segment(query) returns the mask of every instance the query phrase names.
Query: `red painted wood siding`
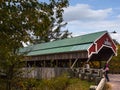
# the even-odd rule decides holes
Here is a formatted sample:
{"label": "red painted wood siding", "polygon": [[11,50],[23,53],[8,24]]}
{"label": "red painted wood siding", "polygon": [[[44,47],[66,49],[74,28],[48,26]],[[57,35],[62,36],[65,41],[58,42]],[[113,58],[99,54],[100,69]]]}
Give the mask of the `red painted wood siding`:
{"label": "red painted wood siding", "polygon": [[[96,52],[97,49],[97,51],[103,46],[101,45],[111,46],[115,52],[116,54],[116,46],[115,45],[109,36],[107,32],[106,34],[105,34],[95,42],[97,44],[93,44],[89,49],[89,56],[92,52]],[[106,45],[105,42],[106,40],[108,43],[109,44],[111,45]]]}
{"label": "red painted wood siding", "polygon": [[94,43],[89,49],[89,56],[92,52],[96,52],[96,45]]}
{"label": "red painted wood siding", "polygon": [[106,45],[105,42],[106,41],[107,41],[112,45],[108,45],[106,46],[111,46],[116,53],[116,47],[109,36],[107,32],[106,34],[105,34],[99,39],[94,43],[97,43],[97,50],[99,50],[100,49],[102,45]]}

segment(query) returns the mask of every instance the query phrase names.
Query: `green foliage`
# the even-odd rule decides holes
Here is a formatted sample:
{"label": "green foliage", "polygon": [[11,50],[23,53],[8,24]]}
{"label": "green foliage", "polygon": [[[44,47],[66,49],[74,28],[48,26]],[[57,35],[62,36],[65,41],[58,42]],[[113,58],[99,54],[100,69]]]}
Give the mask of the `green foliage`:
{"label": "green foliage", "polygon": [[[69,78],[68,79],[67,74],[63,74],[65,75],[62,75],[58,77],[47,80],[46,79],[40,80],[34,79],[36,78],[32,78],[24,79],[23,77],[22,81],[20,81],[13,85],[15,86],[11,88],[13,89],[11,90],[88,90],[91,84],[92,85],[95,83],[91,82],[83,81],[78,78]],[[3,82],[0,86],[1,89],[4,90],[5,90]]]}
{"label": "green foliage", "polygon": [[[64,22],[63,17],[64,10],[62,9],[68,6],[68,0],[49,0],[49,2],[45,3],[45,2],[39,5],[41,5],[41,10],[45,11],[47,14],[47,16],[50,18],[48,18],[50,22],[48,27],[48,24],[47,26],[47,30],[46,30],[40,34],[38,34],[38,35],[34,41],[34,43],[48,42],[52,40],[52,41],[54,40],[63,39],[68,37],[71,36],[71,33],[68,32],[68,30],[61,30],[61,28],[66,26],[66,24],[68,23]],[[46,23],[43,24],[49,23],[47,21],[49,21],[48,20],[44,20],[47,22]]]}
{"label": "green foliage", "polygon": [[37,87],[39,84],[37,80],[32,78],[28,78],[30,79],[25,80],[23,84],[23,87],[25,90],[29,90],[31,88]]}
{"label": "green foliage", "polygon": [[41,90],[46,90],[44,89],[51,90],[63,90],[67,87],[69,80],[67,77],[67,75],[62,75],[62,76],[48,80],[44,80],[40,83],[39,88]]}
{"label": "green foliage", "polygon": [[117,56],[114,56],[110,62],[110,71],[114,73],[120,73],[120,63],[119,65],[120,61],[120,45],[118,45],[117,48],[118,48],[117,51]]}
{"label": "green foliage", "polygon": [[92,86],[94,84],[94,82],[89,82],[85,80],[82,80],[78,78],[73,78],[69,80],[69,83],[66,89],[64,90],[88,90],[91,84]]}
{"label": "green foliage", "polygon": [[76,78],[69,78],[68,79],[67,74],[63,74],[65,75],[60,75],[62,76],[54,78],[47,80],[43,79],[45,80],[28,79],[23,82],[25,82],[24,85],[24,90],[30,90],[28,89],[35,90],[88,90],[90,86],[90,85],[94,84],[92,82],[82,81],[80,79]]}
{"label": "green foliage", "polygon": [[[55,26],[59,27],[57,28],[56,28],[54,32],[55,32],[59,31],[61,27],[65,25],[66,24],[62,25],[63,20],[62,18],[63,8],[68,6],[68,0],[50,0],[50,3],[40,2],[37,1],[39,0],[4,0],[0,1],[0,76],[5,75],[5,78],[1,78],[6,84],[6,90],[11,90],[12,86],[18,82],[22,81],[21,80],[21,77],[22,71],[19,69],[22,68],[24,64],[23,59],[23,55],[20,55],[19,52],[19,48],[24,46],[21,44],[24,42],[31,42],[33,41],[33,37],[40,37],[38,38],[42,41],[48,41],[48,38],[45,37],[49,35],[52,33],[54,27]],[[55,13],[54,11],[55,8]],[[50,32],[51,32],[51,33],[47,33]]]}

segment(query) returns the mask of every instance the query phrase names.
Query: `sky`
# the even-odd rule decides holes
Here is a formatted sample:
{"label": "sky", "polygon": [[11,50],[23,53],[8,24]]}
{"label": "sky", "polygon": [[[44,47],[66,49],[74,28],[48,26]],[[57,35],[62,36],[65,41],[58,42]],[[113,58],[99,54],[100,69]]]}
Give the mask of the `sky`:
{"label": "sky", "polygon": [[[71,31],[73,36],[77,36],[85,34],[90,33],[107,30],[110,34],[112,38],[117,40],[120,44],[120,0],[69,0],[69,7],[68,7],[64,9],[64,13],[63,15],[64,21],[68,23],[66,27],[69,31],[70,33]],[[118,32],[114,34],[111,32],[115,31]]]}

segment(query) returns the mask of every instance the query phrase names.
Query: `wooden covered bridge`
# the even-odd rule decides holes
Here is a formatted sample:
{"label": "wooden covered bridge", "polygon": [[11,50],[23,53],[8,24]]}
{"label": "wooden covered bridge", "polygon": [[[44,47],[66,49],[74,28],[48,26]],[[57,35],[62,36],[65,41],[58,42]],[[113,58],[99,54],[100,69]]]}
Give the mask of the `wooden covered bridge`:
{"label": "wooden covered bridge", "polygon": [[[55,68],[59,68],[62,70],[60,71],[67,69],[65,68],[69,69],[75,67],[83,67],[83,65],[85,62],[98,61],[109,61],[113,55],[116,55],[116,46],[112,39],[107,31],[100,31],[102,32],[97,32],[84,35],[83,35],[76,37],[60,40],[58,40],[50,42],[40,44],[32,45],[31,45],[20,50],[21,53],[25,52],[29,52],[25,55],[26,68],[30,68],[34,66],[35,68],[36,66],[37,70],[35,70],[32,73],[36,74],[38,78],[42,77],[43,78],[44,76],[48,77],[48,76],[52,77],[56,76],[55,73],[57,72],[58,75],[58,70],[55,70]],[[54,72],[50,72],[50,69],[54,69]],[[42,74],[40,72],[44,73],[44,75],[40,75]],[[44,67],[44,71],[43,69]],[[39,71],[38,69],[39,68]],[[50,75],[51,74],[53,75]]]}

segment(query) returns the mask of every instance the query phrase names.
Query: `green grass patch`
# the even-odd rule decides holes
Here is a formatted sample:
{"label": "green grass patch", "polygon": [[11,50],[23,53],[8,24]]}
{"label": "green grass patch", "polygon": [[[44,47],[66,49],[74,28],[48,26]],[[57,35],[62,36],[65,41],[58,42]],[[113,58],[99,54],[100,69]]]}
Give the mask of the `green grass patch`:
{"label": "green grass patch", "polygon": [[[19,82],[15,84],[13,88],[11,89],[14,90],[19,90],[17,89],[22,90],[89,90],[90,85],[92,85],[95,83],[84,81],[78,78],[68,78],[68,76],[69,75],[66,74],[62,75],[62,76],[50,79],[49,80],[47,79],[40,80],[31,78],[27,79],[27,78],[22,80],[22,81]],[[4,85],[3,86],[1,82],[0,88],[2,88],[2,90],[5,90]]]}
{"label": "green grass patch", "polygon": [[90,85],[91,85],[95,84],[92,82],[88,82],[84,80],[81,80],[77,78],[72,78],[71,80],[70,78],[70,83],[71,81],[74,82],[68,85],[68,87],[64,90],[89,90]]}
{"label": "green grass patch", "polygon": [[[91,82],[84,81],[78,78],[68,78],[66,74],[65,74],[61,76],[56,78],[53,78],[49,80],[36,80],[36,84],[35,82],[33,83],[37,85],[29,84],[28,85],[30,85],[35,86],[36,90],[89,90],[90,85],[93,85],[95,83]],[[29,87],[31,86],[27,86]]]}

